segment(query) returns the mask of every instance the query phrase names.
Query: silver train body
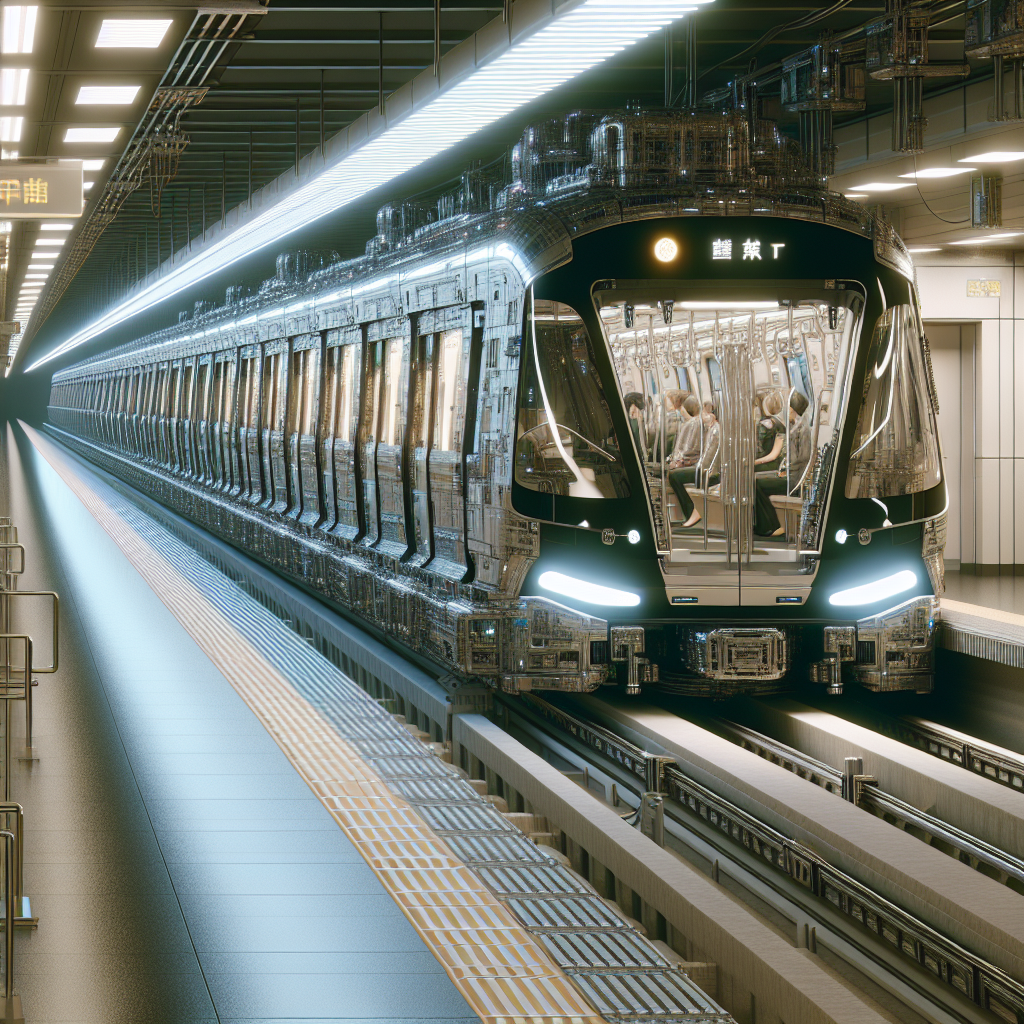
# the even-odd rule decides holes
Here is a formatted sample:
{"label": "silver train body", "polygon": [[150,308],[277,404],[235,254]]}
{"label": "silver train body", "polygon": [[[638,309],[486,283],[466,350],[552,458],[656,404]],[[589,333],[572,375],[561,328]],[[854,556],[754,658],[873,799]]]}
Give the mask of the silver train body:
{"label": "silver train body", "polygon": [[[58,372],[53,379],[49,430],[97,464],[269,565],[454,678],[517,692],[533,689],[586,691],[608,682],[693,681],[696,693],[778,690],[799,657],[836,693],[846,672],[874,689],[928,689],[944,517],[907,500],[900,521],[916,523],[918,587],[883,609],[825,619],[810,606],[829,555],[826,523],[845,455],[837,454],[862,385],[855,377],[861,322],[877,288],[846,283],[836,273],[808,288],[807,322],[847,322],[849,416],[836,416],[790,509],[777,505],[787,531],[757,588],[729,591],[741,571],[754,580],[760,548],[748,520],[727,510],[749,504],[754,472],[735,501],[728,482],[691,490],[712,520],[715,508],[726,507],[720,536],[703,531],[703,547],[671,521],[671,493],[654,442],[629,441],[621,337],[570,370],[600,366],[604,379],[596,393],[609,421],[599,441],[557,423],[524,455],[523,437],[541,429],[525,421],[528,342],[545,281],[590,258],[602,238],[620,250],[637,231],[676,238],[686,254],[737,224],[735,273],[761,275],[752,295],[779,269],[739,261],[739,248],[758,225],[787,239],[796,261],[800,233],[858,247],[859,258],[908,292],[908,316],[918,322],[911,261],[891,229],[816,181],[773,125],[732,115],[674,113],[579,115],[529,128],[514,152],[512,184],[467,174],[461,190],[430,209],[404,204],[384,207],[365,256],[344,262],[298,252],[278,259],[277,273],[253,294],[233,286],[221,307],[202,302],[177,324]],[[579,557],[616,578],[643,570],[654,581],[635,614],[543,589],[544,551],[563,551],[569,529]],[[870,508],[868,492],[908,495],[941,470],[916,464],[911,476],[883,451],[863,477],[853,509]],[[749,430],[733,408],[763,387],[755,373],[796,373],[774,349],[764,366],[706,396],[734,411],[729,444]],[[710,388],[690,314],[691,380]],[[661,382],[645,375],[650,434],[656,434]],[[597,495],[610,459],[622,489]],[[799,304],[795,298],[762,303],[780,317]],[[671,324],[673,301],[659,302],[659,329]],[[793,264],[786,274],[803,283],[814,276]],[[632,318],[635,307],[627,301],[607,310]],[[573,468],[551,467],[555,447]],[[829,403],[819,394],[813,415],[824,417]],[[809,656],[800,656],[801,636],[810,628]],[[597,496],[590,504],[576,493],[583,483]],[[852,543],[831,560],[850,559]]]}

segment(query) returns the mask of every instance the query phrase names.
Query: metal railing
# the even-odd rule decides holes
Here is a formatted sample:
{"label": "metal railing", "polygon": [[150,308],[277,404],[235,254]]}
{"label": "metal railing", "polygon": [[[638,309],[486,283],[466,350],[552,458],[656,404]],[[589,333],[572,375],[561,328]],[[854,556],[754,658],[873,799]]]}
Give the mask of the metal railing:
{"label": "metal railing", "polygon": [[[33,738],[33,687],[39,683],[35,676],[55,673],[59,666],[59,596],[53,591],[19,591],[18,584],[26,569],[25,547],[18,539],[18,531],[9,518],[0,518],[0,727],[4,735],[0,750],[2,781],[0,788],[0,835],[4,843],[1,884],[4,938],[2,949],[2,1024],[24,1024],[20,998],[15,992],[15,926],[35,926],[30,903],[24,892],[24,814],[22,806],[11,799],[11,767],[16,757],[34,759]],[[41,600],[50,604],[51,637],[49,656],[37,665],[38,649],[31,634],[20,629],[17,621],[30,602]],[[25,706],[25,750],[14,752],[11,707],[12,701],[23,701]]]}

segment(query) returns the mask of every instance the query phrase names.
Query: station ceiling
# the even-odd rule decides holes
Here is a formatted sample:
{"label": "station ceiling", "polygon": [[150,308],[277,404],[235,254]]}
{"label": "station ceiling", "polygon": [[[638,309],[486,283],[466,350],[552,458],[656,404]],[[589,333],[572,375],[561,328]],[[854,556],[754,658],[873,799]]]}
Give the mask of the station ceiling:
{"label": "station ceiling", "polygon": [[[433,63],[435,58],[503,14],[504,0],[441,0],[439,15],[433,0],[221,0],[201,10],[155,3],[113,5],[78,0],[28,7],[0,6],[0,13],[35,11],[34,39],[14,53],[4,43],[0,68],[28,69],[25,103],[10,114],[22,118],[16,140],[0,114],[5,158],[83,158],[88,189],[83,217],[67,230],[44,230],[39,222],[14,222],[6,277],[5,318],[16,319],[34,302],[26,348],[45,322],[71,324],[77,316],[108,306],[135,282],[261,187],[291,168],[310,151]],[[885,2],[782,3],[753,0],[716,0],[689,17],[695,20],[698,94],[720,87],[751,68],[763,67],[816,43],[824,32],[847,33],[885,12]],[[633,102],[656,107],[677,100],[687,81],[685,38],[677,28],[668,46],[664,33],[637,45],[544,100],[547,110],[620,107]],[[963,2],[932,2],[931,59],[963,60]],[[844,117],[859,120],[892,108],[892,83],[868,81],[866,110]],[[516,126],[507,126],[487,139],[496,154],[514,140]],[[457,153],[433,172],[438,186],[465,162]],[[972,77],[991,77],[991,61],[972,63]],[[926,79],[926,94],[950,86],[950,79]],[[72,141],[82,128],[97,130],[85,141]]]}

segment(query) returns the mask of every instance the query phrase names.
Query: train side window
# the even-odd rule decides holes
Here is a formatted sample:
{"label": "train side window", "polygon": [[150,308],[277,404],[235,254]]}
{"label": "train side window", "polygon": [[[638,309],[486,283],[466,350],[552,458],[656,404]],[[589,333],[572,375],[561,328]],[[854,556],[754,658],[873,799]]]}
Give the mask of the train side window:
{"label": "train side window", "polygon": [[930,379],[916,310],[908,303],[888,308],[876,322],[870,344],[863,397],[846,481],[846,496],[850,498],[883,498],[922,492],[938,485],[942,478],[935,411],[931,396]]}
{"label": "train side window", "polygon": [[337,362],[337,402],[334,427],[334,435],[337,440],[355,444],[358,421],[358,398],[360,345],[350,344],[335,350]]}
{"label": "train side window", "polygon": [[464,345],[463,330],[445,331],[440,337],[437,366],[437,390],[433,442],[433,451],[461,452],[463,427],[465,418],[465,398],[466,394],[464,360]]}
{"label": "train side window", "polygon": [[393,338],[386,341],[387,348],[384,360],[384,372],[381,401],[380,443],[387,445],[396,446],[401,444],[404,427],[406,390],[408,382],[407,373],[403,373],[403,360],[404,338]]}
{"label": "train side window", "polygon": [[594,353],[587,328],[579,314],[570,305],[548,300],[536,300],[527,310],[517,444],[515,456],[515,480],[530,490],[582,498],[606,498],[627,497],[629,489],[613,422],[594,361]]}

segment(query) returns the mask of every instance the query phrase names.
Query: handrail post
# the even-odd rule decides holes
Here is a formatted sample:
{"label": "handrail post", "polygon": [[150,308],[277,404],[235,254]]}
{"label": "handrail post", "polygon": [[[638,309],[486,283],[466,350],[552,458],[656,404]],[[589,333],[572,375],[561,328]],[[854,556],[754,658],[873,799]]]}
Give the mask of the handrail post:
{"label": "handrail post", "polygon": [[14,907],[15,897],[13,886],[15,847],[16,837],[10,830],[2,829],[0,835],[4,840],[4,934],[5,954],[3,993],[4,1001],[4,1024],[24,1024],[20,998],[13,992],[14,958],[14,935],[15,913]]}

